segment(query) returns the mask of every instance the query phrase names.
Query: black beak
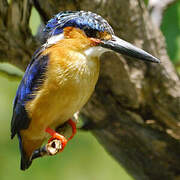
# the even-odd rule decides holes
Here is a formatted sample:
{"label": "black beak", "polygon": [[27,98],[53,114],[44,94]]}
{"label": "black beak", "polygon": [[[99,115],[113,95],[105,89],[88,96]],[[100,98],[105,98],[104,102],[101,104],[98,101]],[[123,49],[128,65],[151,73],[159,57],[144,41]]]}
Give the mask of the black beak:
{"label": "black beak", "polygon": [[111,40],[105,40],[101,41],[100,46],[104,47],[105,48],[110,49],[118,53],[132,57],[146,61],[152,61],[150,62],[160,63],[160,60],[143,50],[123,40],[113,35]]}

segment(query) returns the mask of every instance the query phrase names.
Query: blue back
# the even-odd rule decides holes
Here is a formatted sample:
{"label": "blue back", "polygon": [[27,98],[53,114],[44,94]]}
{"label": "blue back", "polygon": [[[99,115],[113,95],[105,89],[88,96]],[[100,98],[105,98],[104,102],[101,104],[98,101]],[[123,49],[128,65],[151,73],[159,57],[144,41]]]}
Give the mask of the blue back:
{"label": "blue back", "polygon": [[30,64],[28,66],[26,70],[23,78],[18,88],[15,99],[14,100],[13,115],[11,123],[11,138],[15,137],[14,136],[19,130],[28,128],[28,127],[30,120],[28,116],[28,114],[25,109],[26,102],[27,102],[33,98],[34,98],[35,94],[43,83],[45,79],[44,77],[46,72],[49,58],[46,56],[39,55],[42,50],[40,47],[35,53]]}

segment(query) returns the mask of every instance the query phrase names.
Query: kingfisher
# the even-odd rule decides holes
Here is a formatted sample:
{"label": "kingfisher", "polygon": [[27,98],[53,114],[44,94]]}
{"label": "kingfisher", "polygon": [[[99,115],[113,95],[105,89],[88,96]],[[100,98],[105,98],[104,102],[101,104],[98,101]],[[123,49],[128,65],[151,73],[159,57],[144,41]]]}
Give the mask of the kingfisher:
{"label": "kingfisher", "polygon": [[[75,113],[80,111],[81,109],[87,102],[94,90],[99,75],[100,63],[99,58],[105,51],[114,51],[118,53],[146,61],[160,63],[159,59],[139,48],[115,36],[114,32],[112,28],[105,19],[95,13],[82,11],[63,11],[54,16],[51,20],[49,20],[43,31],[45,42],[40,48],[36,50],[29,65],[28,65],[23,78],[18,88],[13,105],[13,115],[11,123],[11,138],[13,138],[16,134],[18,137],[21,156],[21,162],[20,169],[24,170],[28,169],[32,162],[33,153],[40,148],[49,135],[51,136],[49,142],[57,138],[62,144],[62,151],[69,140],[73,137],[76,132],[76,122],[71,119]],[[72,134],[70,138],[67,138],[61,134],[56,132],[56,129],[66,123],[68,123],[72,128]]]}

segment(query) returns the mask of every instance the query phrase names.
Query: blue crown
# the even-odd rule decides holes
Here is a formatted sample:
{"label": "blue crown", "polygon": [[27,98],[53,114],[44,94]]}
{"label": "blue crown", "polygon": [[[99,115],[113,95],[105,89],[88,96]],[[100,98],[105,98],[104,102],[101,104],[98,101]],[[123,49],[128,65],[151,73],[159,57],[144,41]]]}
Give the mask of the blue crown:
{"label": "blue crown", "polygon": [[44,30],[44,32],[48,33],[48,36],[58,35],[58,34],[62,33],[64,28],[69,26],[72,27],[76,27],[82,29],[91,29],[96,30],[102,32],[106,31],[111,34],[114,34],[112,27],[108,24],[108,22],[99,15],[96,14],[91,12],[79,11],[64,11],[66,12],[61,12],[56,15],[50,20],[48,22]]}

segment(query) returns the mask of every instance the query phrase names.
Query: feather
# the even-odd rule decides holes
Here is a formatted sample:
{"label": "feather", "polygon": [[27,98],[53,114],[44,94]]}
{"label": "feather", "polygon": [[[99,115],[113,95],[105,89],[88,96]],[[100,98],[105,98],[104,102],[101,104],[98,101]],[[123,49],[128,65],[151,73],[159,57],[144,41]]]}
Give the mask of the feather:
{"label": "feather", "polygon": [[27,129],[30,122],[30,117],[29,119],[28,114],[25,108],[25,104],[30,100],[34,98],[35,94],[43,83],[44,82],[45,74],[47,68],[48,60],[49,60],[48,55],[44,56],[45,55],[40,55],[42,49],[38,49],[40,50],[37,50],[33,57],[31,62],[28,66],[16,94],[15,101],[14,99],[13,115],[11,123],[11,138],[13,138],[17,132],[18,132],[23,129]]}
{"label": "feather", "polygon": [[28,159],[25,151],[24,150],[22,143],[22,139],[19,132],[18,134],[17,132],[19,143],[19,147],[21,155],[21,162],[20,166],[21,170],[24,170],[29,169],[27,168],[31,165],[32,161]]}
{"label": "feather", "polygon": [[66,12],[61,12],[56,15],[49,21],[48,22],[44,30],[44,33],[47,34],[48,38],[52,36],[57,35],[63,33],[63,29],[66,27],[75,27],[81,29],[91,29],[96,30],[100,32],[102,32],[106,31],[111,34],[114,34],[112,27],[109,25],[107,21],[100,16],[96,14],[91,12],[79,11],[64,11]]}

